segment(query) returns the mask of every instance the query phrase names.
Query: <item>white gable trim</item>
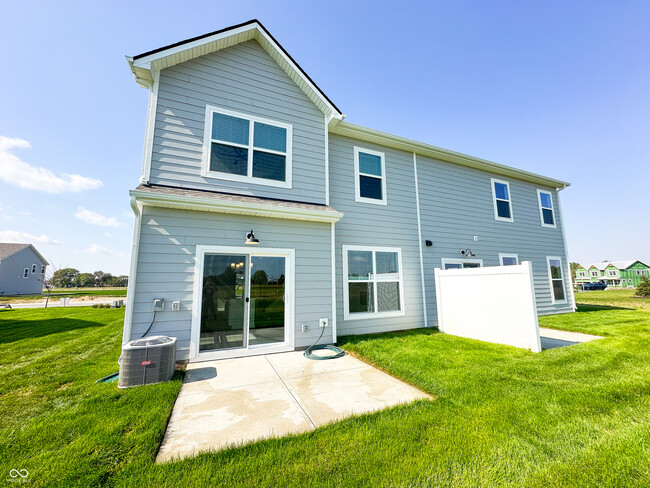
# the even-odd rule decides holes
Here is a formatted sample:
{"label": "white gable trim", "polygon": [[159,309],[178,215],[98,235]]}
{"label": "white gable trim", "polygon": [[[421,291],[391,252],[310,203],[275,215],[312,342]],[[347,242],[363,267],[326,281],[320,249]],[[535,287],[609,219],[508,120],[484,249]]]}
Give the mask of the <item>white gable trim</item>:
{"label": "white gable trim", "polygon": [[255,39],[322,112],[331,118],[342,120],[344,116],[327,98],[317,86],[307,77],[303,71],[271,36],[259,22],[255,21],[244,25],[218,32],[212,35],[174,46],[139,58],[126,57],[136,80],[141,86],[150,87],[153,80],[153,72],[247,41]]}

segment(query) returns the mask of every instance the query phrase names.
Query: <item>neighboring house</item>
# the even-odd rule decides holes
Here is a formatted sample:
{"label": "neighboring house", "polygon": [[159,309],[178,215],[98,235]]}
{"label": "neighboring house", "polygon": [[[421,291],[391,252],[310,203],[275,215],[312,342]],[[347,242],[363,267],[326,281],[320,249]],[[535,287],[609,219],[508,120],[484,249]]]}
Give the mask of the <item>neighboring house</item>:
{"label": "neighboring house", "polygon": [[638,260],[628,260],[626,261],[604,261],[600,263],[581,265],[576,269],[576,284],[580,285],[585,283],[601,281],[605,282],[610,287],[636,287],[642,275],[650,278],[650,267]]}
{"label": "neighboring house", "polygon": [[4,243],[0,243],[0,295],[40,294],[43,290],[43,284],[42,280],[45,274],[48,263],[32,244]]}
{"label": "neighboring house", "polygon": [[[322,342],[335,343],[337,336],[437,326],[434,268],[510,265],[531,260],[538,314],[572,312],[574,305],[559,197],[568,183],[346,122],[341,112],[258,21],[253,21],[127,58],[136,81],[150,91],[141,184],[129,193],[136,216],[124,333],[124,341],[140,337],[155,319],[150,333],[177,336],[179,359],[220,358],[289,350],[307,346],[319,338],[321,322],[328,322]],[[152,305],[155,298],[165,298],[163,303],[154,314]]]}

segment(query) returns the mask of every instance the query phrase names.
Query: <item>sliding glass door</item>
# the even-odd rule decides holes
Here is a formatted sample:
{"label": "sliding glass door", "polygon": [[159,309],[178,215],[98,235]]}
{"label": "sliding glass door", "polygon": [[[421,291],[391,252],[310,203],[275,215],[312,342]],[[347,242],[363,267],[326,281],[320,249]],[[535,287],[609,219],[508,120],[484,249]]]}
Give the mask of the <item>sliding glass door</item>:
{"label": "sliding glass door", "polygon": [[248,254],[233,254],[205,253],[203,262],[199,346],[199,352],[220,351],[238,349],[258,348],[285,342],[286,260],[285,256],[275,256]]}

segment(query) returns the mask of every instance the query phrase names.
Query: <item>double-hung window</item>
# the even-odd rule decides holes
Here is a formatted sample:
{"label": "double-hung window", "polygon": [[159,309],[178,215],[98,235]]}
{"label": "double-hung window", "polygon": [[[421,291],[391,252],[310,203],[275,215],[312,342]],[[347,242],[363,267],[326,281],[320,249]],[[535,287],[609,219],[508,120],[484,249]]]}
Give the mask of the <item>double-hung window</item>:
{"label": "double-hung window", "polygon": [[357,202],[387,205],[385,165],[385,153],[354,147],[355,181],[355,201]]}
{"label": "double-hung window", "polygon": [[46,265],[42,265],[41,268],[41,274],[45,274],[46,269]]}
{"label": "double-hung window", "polygon": [[500,253],[499,256],[500,266],[518,265],[519,263],[517,254],[512,254]]}
{"label": "double-hung window", "polygon": [[32,267],[32,271],[31,269],[32,274],[35,274],[37,270],[37,264],[33,264]]}
{"label": "double-hung window", "polygon": [[509,184],[507,181],[498,180],[493,178],[491,180],[495,218],[497,220],[513,222],[514,218],[513,219],[512,205]]}
{"label": "double-hung window", "polygon": [[292,125],[211,106],[207,106],[205,123],[203,176],[287,188],[291,188],[292,144]]}
{"label": "double-hung window", "polygon": [[23,278],[28,278],[29,274],[29,268],[24,268],[24,271]]}
{"label": "double-hung window", "polygon": [[541,222],[542,227],[550,227],[554,228],[556,227],[553,208],[552,197],[551,193],[549,192],[537,189],[539,205]]}
{"label": "double-hung window", "polygon": [[557,257],[547,257],[547,261],[549,272],[549,279],[551,291],[552,303],[566,303],[566,295],[561,262],[561,258]]}
{"label": "double-hung window", "polygon": [[404,314],[403,286],[403,275],[401,257],[401,250],[397,248],[377,248],[361,246],[343,246],[344,288],[344,320],[352,320],[385,316],[395,316]]}

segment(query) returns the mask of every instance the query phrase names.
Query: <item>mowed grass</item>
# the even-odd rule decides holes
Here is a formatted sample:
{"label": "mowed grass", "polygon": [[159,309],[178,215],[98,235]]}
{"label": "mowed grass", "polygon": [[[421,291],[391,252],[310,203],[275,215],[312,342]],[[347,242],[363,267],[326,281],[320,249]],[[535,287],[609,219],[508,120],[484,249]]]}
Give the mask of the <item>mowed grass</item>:
{"label": "mowed grass", "polygon": [[[31,310],[0,312],[0,334],[10,331],[11,342],[3,344],[2,413],[0,445],[4,473],[13,466],[29,469],[31,486],[230,486],[418,487],[441,486],[650,486],[650,311],[607,309],[590,306],[577,313],[539,318],[541,326],[602,334],[605,339],[535,354],[524,350],[454,337],[428,330],[343,338],[340,343],[351,353],[434,395],[435,401],[424,401],[342,421],[304,434],[275,439],[157,466],[153,460],[180,382],[119,391],[114,384],[94,385],[95,379],[115,371],[121,332],[122,310],[70,309],[43,311],[37,319]],[[345,391],[332,391],[331,395],[345,395]]]}
{"label": "mowed grass", "polygon": [[[83,297],[87,296],[114,297],[126,297],[127,289],[125,288],[92,288],[64,289],[52,289],[50,296],[50,300],[57,300],[62,297]],[[37,295],[26,295],[4,296],[0,296],[0,304],[5,303],[14,303],[32,301],[44,301],[47,297],[47,292]]]}
{"label": "mowed grass", "polygon": [[143,388],[117,390],[116,383],[96,384],[96,380],[117,371],[124,309],[96,309],[83,307],[72,309],[0,310],[0,455],[0,482],[8,481],[10,469],[28,469],[30,486],[98,486],[110,483],[111,477],[125,469],[132,462],[152,462],[163,435],[167,419],[180,387],[181,377],[169,383]]}
{"label": "mowed grass", "polygon": [[635,297],[635,289],[613,289],[609,290],[582,291],[575,293],[576,303],[586,305],[595,305],[609,307],[615,307],[650,310],[650,298]]}

